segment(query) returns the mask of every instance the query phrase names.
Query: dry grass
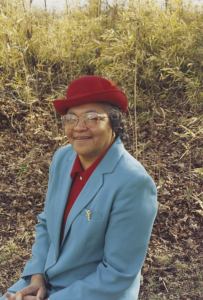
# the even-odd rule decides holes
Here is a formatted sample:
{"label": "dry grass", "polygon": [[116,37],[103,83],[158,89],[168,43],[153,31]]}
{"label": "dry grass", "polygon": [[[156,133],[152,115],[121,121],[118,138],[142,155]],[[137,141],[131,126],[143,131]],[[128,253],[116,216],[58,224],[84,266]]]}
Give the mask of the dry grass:
{"label": "dry grass", "polygon": [[[34,9],[30,11],[29,7],[22,6],[20,0],[8,1],[0,6],[0,69],[1,77],[0,84],[2,91],[9,86],[16,91],[18,97],[23,101],[27,102],[40,99],[41,86],[51,88],[53,97],[57,97],[64,93],[66,86],[76,77],[87,74],[97,74],[101,76],[109,76],[119,84],[127,94],[130,100],[133,101],[134,91],[135,64],[137,59],[137,101],[142,103],[142,94],[148,95],[152,98],[158,97],[170,101],[182,101],[198,107],[202,106],[202,80],[203,76],[202,61],[202,29],[203,12],[193,9],[192,11],[189,6],[183,9],[179,1],[172,1],[170,6],[166,11],[157,6],[154,1],[147,1],[141,5],[139,1],[130,1],[127,8],[117,6],[113,8],[100,6],[101,1],[90,1],[91,5],[85,10],[77,6],[74,10],[70,8],[62,14],[51,13]],[[137,46],[137,58],[135,55]]]}

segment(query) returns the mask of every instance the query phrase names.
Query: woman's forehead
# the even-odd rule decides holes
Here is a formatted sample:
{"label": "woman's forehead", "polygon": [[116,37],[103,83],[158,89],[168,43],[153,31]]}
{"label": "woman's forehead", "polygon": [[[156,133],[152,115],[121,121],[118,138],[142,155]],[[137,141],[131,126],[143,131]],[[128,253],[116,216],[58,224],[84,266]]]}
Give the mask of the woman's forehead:
{"label": "woman's forehead", "polygon": [[80,114],[79,115],[90,112],[96,112],[100,114],[106,113],[106,112],[102,103],[92,102],[94,103],[87,103],[75,106],[68,108],[68,113],[72,113],[76,115]]}

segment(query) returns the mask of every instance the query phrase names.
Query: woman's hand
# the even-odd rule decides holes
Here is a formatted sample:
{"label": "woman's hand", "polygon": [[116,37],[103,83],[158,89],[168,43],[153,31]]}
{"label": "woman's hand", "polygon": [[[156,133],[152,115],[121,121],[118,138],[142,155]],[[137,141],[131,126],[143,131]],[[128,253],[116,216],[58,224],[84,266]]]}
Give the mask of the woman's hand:
{"label": "woman's hand", "polygon": [[31,284],[23,289],[19,291],[15,294],[10,293],[6,293],[6,300],[43,300],[46,294],[46,289],[44,276],[41,274],[36,274],[31,276]]}

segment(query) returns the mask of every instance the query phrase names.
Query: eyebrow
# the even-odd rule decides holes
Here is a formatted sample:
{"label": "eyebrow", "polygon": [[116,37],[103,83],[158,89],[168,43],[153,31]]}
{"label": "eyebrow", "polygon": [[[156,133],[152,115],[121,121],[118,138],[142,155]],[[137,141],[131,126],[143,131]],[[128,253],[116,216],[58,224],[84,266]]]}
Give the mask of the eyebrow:
{"label": "eyebrow", "polygon": [[[83,114],[85,114],[90,112],[94,112],[99,114],[98,111],[92,110],[88,110],[88,111]],[[67,112],[67,114],[77,115],[74,113],[74,112]]]}

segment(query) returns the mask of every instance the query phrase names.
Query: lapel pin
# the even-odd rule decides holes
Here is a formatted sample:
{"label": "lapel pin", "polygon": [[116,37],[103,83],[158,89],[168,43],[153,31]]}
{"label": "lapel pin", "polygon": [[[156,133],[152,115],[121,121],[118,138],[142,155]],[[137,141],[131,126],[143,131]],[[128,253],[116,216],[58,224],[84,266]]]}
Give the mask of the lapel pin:
{"label": "lapel pin", "polygon": [[90,210],[86,210],[86,215],[88,219],[89,222],[90,220],[91,211]]}

